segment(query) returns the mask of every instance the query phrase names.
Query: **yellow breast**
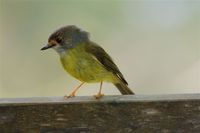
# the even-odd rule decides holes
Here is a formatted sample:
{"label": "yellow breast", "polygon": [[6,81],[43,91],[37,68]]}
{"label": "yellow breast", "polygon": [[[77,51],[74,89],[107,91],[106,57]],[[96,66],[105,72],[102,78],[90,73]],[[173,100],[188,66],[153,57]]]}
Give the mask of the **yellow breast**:
{"label": "yellow breast", "polygon": [[84,45],[79,45],[74,48],[69,50],[61,56],[61,62],[65,70],[74,77],[81,81],[86,82],[97,82],[104,81],[113,82],[115,76],[113,76],[112,72],[107,71],[104,67],[94,56],[89,53],[86,52],[84,48],[85,48]]}

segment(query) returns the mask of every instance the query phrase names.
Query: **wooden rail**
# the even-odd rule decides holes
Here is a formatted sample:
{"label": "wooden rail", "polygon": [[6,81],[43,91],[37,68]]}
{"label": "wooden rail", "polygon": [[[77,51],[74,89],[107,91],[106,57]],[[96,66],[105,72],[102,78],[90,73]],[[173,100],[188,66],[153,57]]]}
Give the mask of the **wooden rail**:
{"label": "wooden rail", "polygon": [[0,99],[0,133],[130,133],[181,133],[200,133],[200,94],[179,94],[177,95],[145,95],[123,96],[106,96],[99,100],[97,100],[92,97],[77,97],[65,100],[61,97],[27,98],[5,99]]}

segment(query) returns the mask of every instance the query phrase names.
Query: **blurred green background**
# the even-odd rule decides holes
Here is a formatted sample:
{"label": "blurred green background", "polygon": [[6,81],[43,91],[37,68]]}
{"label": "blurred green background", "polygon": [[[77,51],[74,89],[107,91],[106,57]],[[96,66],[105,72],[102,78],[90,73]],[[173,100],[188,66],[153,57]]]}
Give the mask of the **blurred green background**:
{"label": "blurred green background", "polygon": [[[85,0],[0,0],[0,65],[0,97],[24,97],[47,96],[62,96],[71,92],[73,88],[77,86],[79,82],[65,72],[60,63],[59,57],[55,51],[49,50],[44,52],[39,50],[43,45],[47,43],[48,36],[54,31],[62,26],[74,24],[90,33],[91,40],[99,44],[111,55],[125,77],[133,91],[137,94],[157,94],[180,93],[200,93],[200,0],[173,0],[175,1],[167,0],[162,1],[154,0]],[[78,95],[92,95],[98,92],[99,84],[85,84],[83,88],[79,91]],[[104,83],[104,93],[110,95],[119,94],[118,90],[110,84]]]}

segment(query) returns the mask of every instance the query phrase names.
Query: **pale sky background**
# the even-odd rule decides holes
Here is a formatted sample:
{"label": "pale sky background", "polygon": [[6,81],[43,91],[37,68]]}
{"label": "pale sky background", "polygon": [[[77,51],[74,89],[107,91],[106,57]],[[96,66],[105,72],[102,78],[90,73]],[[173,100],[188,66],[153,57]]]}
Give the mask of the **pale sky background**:
{"label": "pale sky background", "polygon": [[[58,28],[67,25],[76,25],[84,30],[90,32],[91,40],[101,45],[111,56],[129,83],[129,87],[137,94],[162,94],[185,93],[200,93],[200,0],[165,0],[161,1],[157,0],[84,0],[0,0],[0,97],[27,97],[50,96],[62,96],[71,92],[80,82],[75,79],[65,72],[60,63],[58,54],[54,50],[40,51],[40,49],[47,41],[49,35]],[[85,84],[78,93],[78,95],[93,95],[97,93],[99,89],[99,84]],[[118,90],[111,84],[104,83],[103,92],[108,95],[114,95],[119,94]]]}

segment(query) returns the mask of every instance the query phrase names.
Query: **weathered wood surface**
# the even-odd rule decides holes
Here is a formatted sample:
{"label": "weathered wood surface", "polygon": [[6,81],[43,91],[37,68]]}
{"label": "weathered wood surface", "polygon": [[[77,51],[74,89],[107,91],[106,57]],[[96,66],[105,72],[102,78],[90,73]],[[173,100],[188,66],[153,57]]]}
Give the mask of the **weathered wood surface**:
{"label": "weathered wood surface", "polygon": [[100,100],[96,100],[92,97],[77,97],[66,100],[60,97],[33,98],[7,99],[0,99],[0,133],[130,133],[181,133],[200,133],[200,94],[181,94],[179,95],[150,95],[146,96],[142,95],[128,96],[105,96]]}

